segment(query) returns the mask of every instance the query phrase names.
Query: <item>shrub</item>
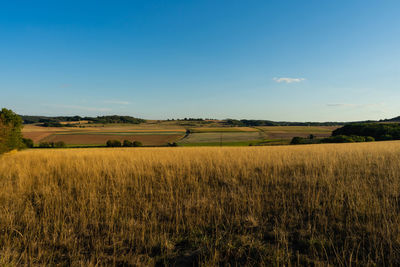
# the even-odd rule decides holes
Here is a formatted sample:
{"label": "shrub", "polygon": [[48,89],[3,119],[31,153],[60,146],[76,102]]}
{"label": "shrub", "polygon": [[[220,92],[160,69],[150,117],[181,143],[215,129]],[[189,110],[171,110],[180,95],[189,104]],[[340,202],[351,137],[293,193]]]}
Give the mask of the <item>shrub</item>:
{"label": "shrub", "polygon": [[62,141],[57,141],[59,142],[56,142],[52,144],[54,146],[52,147],[59,148],[65,148],[66,147],[66,143]]}
{"label": "shrub", "polygon": [[34,143],[32,139],[26,138],[22,138],[22,140],[24,144],[27,148],[32,148],[34,147]]}
{"label": "shrub", "polygon": [[304,138],[300,137],[293,137],[290,144],[304,144],[305,142],[304,143]]}
{"label": "shrub", "polygon": [[140,147],[144,145],[139,141],[134,141],[133,143],[133,147]]}
{"label": "shrub", "polygon": [[355,142],[365,142],[365,140],[366,140],[364,136],[357,136],[353,135],[349,137]]}
{"label": "shrub", "polygon": [[49,148],[53,147],[54,143],[46,142],[40,142],[39,145],[40,148]]}
{"label": "shrub", "polygon": [[170,143],[168,143],[168,146],[171,147],[177,147],[178,145],[178,143],[174,142]]}
{"label": "shrub", "polygon": [[327,138],[325,138],[320,141],[323,143],[348,143],[355,142],[354,137],[354,136],[352,137],[344,135],[336,135],[338,136],[334,136]]}
{"label": "shrub", "polygon": [[392,135],[388,134],[386,134],[381,136],[380,135],[379,140],[385,141],[386,140],[393,140],[394,139]]}
{"label": "shrub", "polygon": [[133,143],[132,142],[128,140],[124,140],[123,143],[123,147],[132,147],[133,145]]}
{"label": "shrub", "polygon": [[121,147],[121,142],[118,140],[108,140],[106,144],[108,148],[109,147]]}
{"label": "shrub", "polygon": [[370,136],[366,136],[368,137],[365,137],[365,141],[367,142],[371,142],[375,141],[375,138]]}

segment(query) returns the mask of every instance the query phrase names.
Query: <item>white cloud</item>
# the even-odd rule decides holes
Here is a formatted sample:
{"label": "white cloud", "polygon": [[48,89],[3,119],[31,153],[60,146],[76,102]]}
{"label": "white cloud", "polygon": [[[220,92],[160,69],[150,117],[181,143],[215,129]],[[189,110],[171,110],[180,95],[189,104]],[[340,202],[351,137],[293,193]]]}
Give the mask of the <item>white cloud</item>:
{"label": "white cloud", "polygon": [[277,77],[273,78],[273,80],[279,83],[285,82],[283,83],[298,83],[306,80],[304,79],[306,78],[296,78],[282,77],[278,78]]}
{"label": "white cloud", "polygon": [[105,100],[107,101],[103,101],[103,103],[112,104],[123,105],[127,105],[131,104],[131,103],[127,101],[113,100]]}

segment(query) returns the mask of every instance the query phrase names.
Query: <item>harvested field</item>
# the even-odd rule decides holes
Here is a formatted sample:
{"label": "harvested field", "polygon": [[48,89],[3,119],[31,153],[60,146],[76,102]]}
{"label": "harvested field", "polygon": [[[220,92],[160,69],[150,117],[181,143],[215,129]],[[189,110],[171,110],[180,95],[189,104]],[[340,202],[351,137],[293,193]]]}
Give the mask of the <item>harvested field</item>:
{"label": "harvested field", "polygon": [[33,140],[36,143],[40,142],[43,139],[55,133],[51,131],[33,131],[31,132],[24,132],[22,133],[24,138],[28,138]]}
{"label": "harvested field", "polygon": [[203,133],[193,133],[184,139],[179,142],[183,144],[192,143],[202,143],[225,142],[237,142],[242,141],[261,140],[261,137],[260,132],[210,132],[207,132]]}
{"label": "harvested field", "polygon": [[80,128],[72,127],[43,127],[35,125],[29,124],[24,126],[22,130],[22,133],[31,132],[53,132],[68,131],[71,129],[78,129]]}
{"label": "harvested field", "polygon": [[316,137],[327,137],[331,135],[332,131],[338,128],[337,126],[265,126],[261,127],[255,127],[261,131],[266,139],[290,139],[296,136],[301,137],[306,137],[312,134]]}
{"label": "harvested field", "polygon": [[42,139],[41,141],[46,142],[52,142],[63,141],[67,144],[72,145],[79,145],[83,144],[92,145],[103,145],[109,140],[117,140],[124,141],[122,140],[138,141],[142,142],[146,146],[160,146],[165,145],[169,142],[174,142],[178,140],[183,137],[183,135],[175,134],[138,134],[136,135],[118,134],[58,134],[53,134]]}
{"label": "harvested field", "polygon": [[257,132],[258,130],[254,128],[250,127],[198,127],[196,128],[189,128],[191,132],[195,133],[212,132]]}

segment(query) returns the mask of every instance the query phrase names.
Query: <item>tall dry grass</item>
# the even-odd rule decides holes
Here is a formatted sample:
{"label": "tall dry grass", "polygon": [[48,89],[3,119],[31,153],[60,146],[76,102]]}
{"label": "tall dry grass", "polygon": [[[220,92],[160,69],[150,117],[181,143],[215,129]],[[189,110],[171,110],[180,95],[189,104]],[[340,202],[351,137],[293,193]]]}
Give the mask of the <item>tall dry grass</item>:
{"label": "tall dry grass", "polygon": [[0,265],[118,265],[151,266],[156,265],[196,266],[319,265],[400,265],[400,197],[400,142],[383,142],[378,143],[317,145],[309,146],[225,148],[167,148],[32,150],[1,156],[0,164]]}

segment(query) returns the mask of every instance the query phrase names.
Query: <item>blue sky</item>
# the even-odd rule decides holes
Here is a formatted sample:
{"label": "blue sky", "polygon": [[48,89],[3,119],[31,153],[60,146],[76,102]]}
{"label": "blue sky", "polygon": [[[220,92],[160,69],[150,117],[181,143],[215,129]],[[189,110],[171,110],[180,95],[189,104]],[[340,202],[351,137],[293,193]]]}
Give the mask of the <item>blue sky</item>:
{"label": "blue sky", "polygon": [[400,115],[400,1],[341,0],[333,1],[307,0],[253,1],[216,0],[189,1],[185,0],[153,1],[39,1],[1,1],[0,6],[0,106],[10,108],[20,114],[41,115],[91,115],[122,114],[154,119],[193,117],[284,120],[291,121],[344,121],[388,118]]}

